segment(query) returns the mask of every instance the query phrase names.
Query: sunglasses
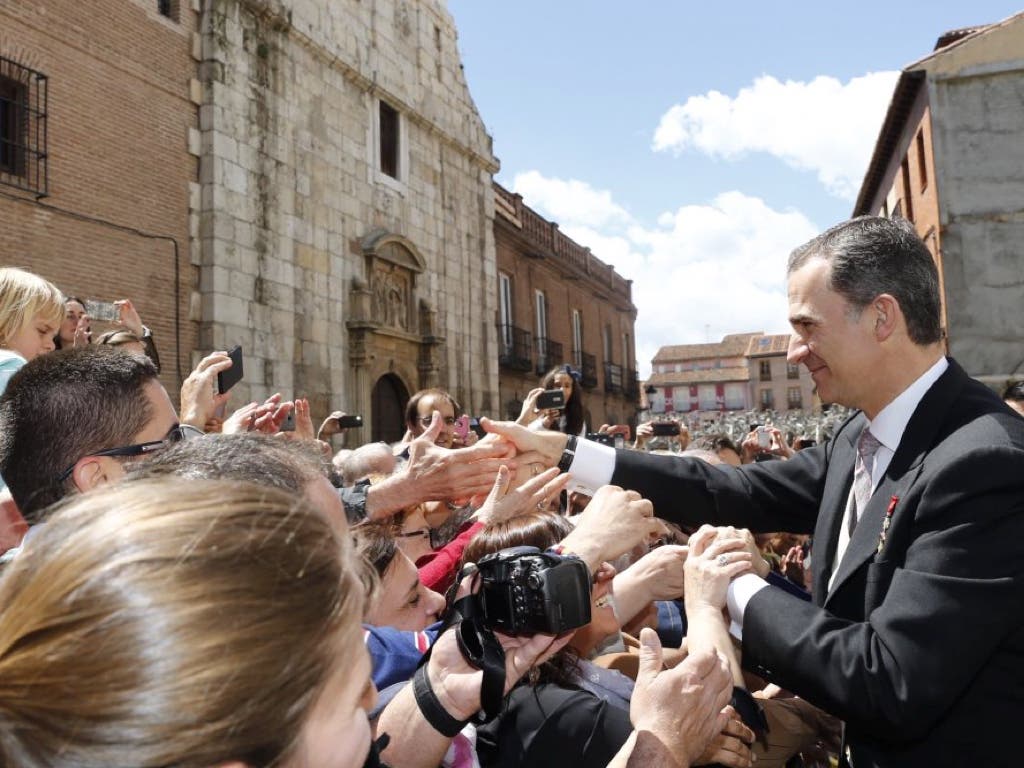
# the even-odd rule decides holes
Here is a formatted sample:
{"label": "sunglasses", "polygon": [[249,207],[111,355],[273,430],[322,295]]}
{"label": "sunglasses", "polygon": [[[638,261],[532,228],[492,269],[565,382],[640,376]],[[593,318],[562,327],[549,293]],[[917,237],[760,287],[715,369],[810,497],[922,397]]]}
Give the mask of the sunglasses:
{"label": "sunglasses", "polygon": [[[163,439],[102,450],[87,454],[80,458],[99,457],[133,457],[144,456],[163,449],[173,444],[204,435],[203,431],[193,426],[180,424],[173,427]],[[77,465],[77,461],[62,472],[58,478],[58,482],[64,482],[70,477]]]}

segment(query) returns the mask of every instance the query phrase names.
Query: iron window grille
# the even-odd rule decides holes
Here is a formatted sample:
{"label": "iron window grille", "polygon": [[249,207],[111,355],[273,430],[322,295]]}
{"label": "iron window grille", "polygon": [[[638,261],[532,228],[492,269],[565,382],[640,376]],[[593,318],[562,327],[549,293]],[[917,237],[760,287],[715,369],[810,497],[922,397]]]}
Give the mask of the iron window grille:
{"label": "iron window grille", "polygon": [[0,56],[0,183],[9,186],[35,193],[40,198],[48,195],[47,140],[47,76],[6,57]]}

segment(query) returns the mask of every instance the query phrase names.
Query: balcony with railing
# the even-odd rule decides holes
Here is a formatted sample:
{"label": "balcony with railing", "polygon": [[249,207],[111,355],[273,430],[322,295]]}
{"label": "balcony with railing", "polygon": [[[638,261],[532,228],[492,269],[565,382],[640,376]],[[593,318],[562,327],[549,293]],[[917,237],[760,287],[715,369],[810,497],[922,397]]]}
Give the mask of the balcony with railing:
{"label": "balcony with railing", "polygon": [[532,334],[524,329],[509,325],[498,325],[499,345],[499,366],[513,370],[526,372],[532,369],[532,355],[531,344]]}
{"label": "balcony with railing", "polygon": [[538,376],[542,375],[557,365],[564,363],[562,344],[545,337],[538,337],[536,340],[536,372]]}
{"label": "balcony with railing", "polygon": [[511,192],[495,182],[495,205],[499,217],[510,222],[530,244],[529,255],[539,258],[548,258],[562,265],[569,273],[586,279],[592,283],[607,289],[614,295],[628,302],[632,301],[631,282],[617,273],[613,266],[602,261],[592,254],[590,249],[581,245],[560,231],[558,224],[546,219],[524,204],[521,195]]}
{"label": "balcony with railing", "polygon": [[611,393],[619,393],[623,392],[623,367],[617,364],[611,363],[605,363],[605,391]]}
{"label": "balcony with railing", "polygon": [[596,360],[595,356],[584,352],[579,352],[580,360],[579,369],[581,373],[581,384],[586,389],[592,389],[596,387],[598,383],[596,368]]}

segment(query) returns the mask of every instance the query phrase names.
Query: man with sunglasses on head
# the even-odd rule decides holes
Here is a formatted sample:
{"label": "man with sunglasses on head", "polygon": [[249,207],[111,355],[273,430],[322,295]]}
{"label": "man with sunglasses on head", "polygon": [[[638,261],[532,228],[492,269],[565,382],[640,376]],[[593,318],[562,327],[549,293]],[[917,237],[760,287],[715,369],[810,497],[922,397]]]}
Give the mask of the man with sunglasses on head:
{"label": "man with sunglasses on head", "polygon": [[157,377],[157,370],[149,359],[100,345],[59,351],[39,357],[22,368],[11,380],[0,402],[0,473],[7,482],[16,504],[30,526],[40,521],[44,509],[72,493],[87,491],[118,480],[125,474],[124,462],[142,459],[172,443],[201,432],[192,427],[180,425],[174,406]]}

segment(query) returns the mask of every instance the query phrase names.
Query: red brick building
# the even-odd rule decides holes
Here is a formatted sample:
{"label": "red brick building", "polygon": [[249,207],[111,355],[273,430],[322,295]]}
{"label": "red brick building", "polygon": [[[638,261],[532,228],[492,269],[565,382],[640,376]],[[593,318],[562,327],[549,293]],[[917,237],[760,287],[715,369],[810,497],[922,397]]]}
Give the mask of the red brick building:
{"label": "red brick building", "polygon": [[635,325],[637,310],[631,300],[631,282],[558,230],[558,224],[546,220],[523,203],[522,197],[495,184],[495,238],[498,272],[498,327],[500,416],[517,417],[523,400],[544,373],[558,364],[570,364],[581,372],[587,426],[594,431],[606,422],[635,424],[639,397],[635,358]]}
{"label": "red brick building", "polygon": [[189,250],[190,183],[197,180],[197,159],[189,151],[190,131],[197,126],[197,111],[192,84],[197,66],[192,54],[197,15],[182,0],[34,0],[0,5],[0,265],[25,267],[48,278],[68,294],[108,301],[130,297],[154,335],[164,368],[162,379],[169,389],[177,390],[180,363],[186,376],[190,367],[189,353],[195,345],[195,324],[189,320],[189,299],[193,278]]}

